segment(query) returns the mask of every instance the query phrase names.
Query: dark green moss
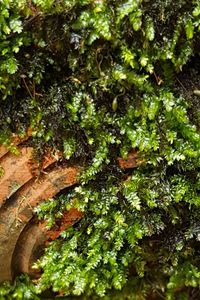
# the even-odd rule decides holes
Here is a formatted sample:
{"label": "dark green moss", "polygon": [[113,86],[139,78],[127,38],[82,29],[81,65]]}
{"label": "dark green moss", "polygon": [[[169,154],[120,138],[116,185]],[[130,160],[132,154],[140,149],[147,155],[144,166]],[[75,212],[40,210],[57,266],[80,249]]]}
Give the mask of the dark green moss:
{"label": "dark green moss", "polygon": [[[44,270],[36,289],[39,293],[51,287],[55,293],[61,291],[66,295],[80,295],[81,299],[101,296],[110,299],[149,299],[154,296],[158,299],[198,299],[200,282],[199,239],[200,229],[199,225],[200,181],[199,177],[200,159],[199,109],[200,97],[192,90],[200,90],[199,81],[200,1],[154,1],[74,0],[66,1],[36,0],[31,4],[24,0],[19,4],[4,0],[0,5],[1,13],[0,50],[4,58],[0,59],[1,78],[0,123],[0,142],[9,144],[9,133],[25,132],[29,126],[33,131],[32,143],[40,156],[50,146],[63,151],[64,160],[78,161],[86,167],[80,178],[79,185],[73,190],[41,205],[37,210],[39,217],[47,219],[50,227],[56,223],[66,208],[75,207],[84,212],[84,218],[48,247],[43,258],[36,264]],[[136,169],[127,171],[120,169],[117,162],[117,156],[126,157],[131,149],[136,149],[145,163]]]}

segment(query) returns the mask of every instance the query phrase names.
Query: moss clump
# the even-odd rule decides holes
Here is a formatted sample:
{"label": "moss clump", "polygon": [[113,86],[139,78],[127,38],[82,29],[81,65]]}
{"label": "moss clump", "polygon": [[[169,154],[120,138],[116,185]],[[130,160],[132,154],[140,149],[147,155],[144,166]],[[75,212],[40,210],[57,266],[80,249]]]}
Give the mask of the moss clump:
{"label": "moss clump", "polygon": [[[0,7],[2,11],[1,46],[0,50],[5,59],[0,61],[2,98],[0,108],[1,132],[25,132],[29,126],[33,131],[32,143],[41,154],[50,145],[63,151],[65,159],[79,160],[85,167],[77,187],[67,194],[41,205],[37,210],[39,217],[48,219],[50,227],[61,215],[64,210],[75,207],[84,212],[83,219],[49,246],[37,265],[44,270],[37,285],[38,293],[50,288],[57,292],[84,297],[96,297],[115,298],[115,290],[119,290],[116,297],[140,299],[158,298],[173,299],[198,299],[199,278],[200,274],[199,247],[200,157],[199,110],[199,96],[193,94],[193,89],[199,89],[198,78],[199,73],[200,1],[157,1],[72,0],[68,1],[36,0],[31,2],[22,1],[18,4],[8,0],[4,0]],[[145,163],[127,172],[118,166],[117,156],[126,157],[134,148]]]}

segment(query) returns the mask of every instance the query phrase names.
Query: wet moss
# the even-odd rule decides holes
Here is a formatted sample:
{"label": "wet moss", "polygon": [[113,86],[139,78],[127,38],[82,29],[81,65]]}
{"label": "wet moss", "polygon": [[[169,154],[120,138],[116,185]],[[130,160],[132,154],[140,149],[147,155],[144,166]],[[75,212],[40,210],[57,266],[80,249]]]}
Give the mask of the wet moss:
{"label": "wet moss", "polygon": [[[199,123],[199,97],[193,90],[199,90],[199,47],[200,1],[128,1],[94,1],[90,0],[50,1],[35,0],[32,4],[24,0],[20,5],[11,1],[3,1],[0,7],[4,17],[1,21],[3,25],[0,35],[0,50],[4,58],[0,60],[1,79],[0,124],[0,143],[8,144],[12,132],[17,133],[26,132],[31,126],[32,136],[27,143],[33,145],[39,159],[49,147],[63,151],[63,161],[78,162],[85,167],[78,185],[70,191],[57,196],[52,210],[51,200],[37,209],[38,216],[57,222],[64,210],[74,207],[84,212],[83,219],[49,246],[37,265],[44,271],[37,286],[39,292],[52,288],[54,292],[66,295],[82,295],[79,297],[104,297],[108,299],[130,299],[149,299],[156,296],[167,299],[190,299],[198,294],[199,282],[199,191],[200,144]],[[134,148],[145,163],[128,171],[119,167],[117,157],[126,157]]]}

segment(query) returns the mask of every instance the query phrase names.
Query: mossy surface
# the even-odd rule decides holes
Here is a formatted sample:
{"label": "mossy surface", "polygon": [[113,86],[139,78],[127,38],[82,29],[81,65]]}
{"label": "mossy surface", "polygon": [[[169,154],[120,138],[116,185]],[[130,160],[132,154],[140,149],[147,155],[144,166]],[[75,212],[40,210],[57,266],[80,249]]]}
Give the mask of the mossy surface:
{"label": "mossy surface", "polygon": [[[43,272],[34,292],[40,293],[48,289],[60,294],[84,298],[125,299],[199,299],[200,273],[199,248],[200,232],[199,222],[200,188],[200,135],[199,131],[200,117],[199,45],[200,39],[200,1],[143,0],[106,0],[49,0],[19,1],[3,0],[0,4],[1,17],[0,22],[0,94],[0,142],[8,145],[11,132],[22,134],[31,126],[33,134],[30,142],[40,156],[50,147],[61,150],[64,156],[63,161],[79,162],[84,166],[84,170],[75,189],[43,204],[37,208],[38,217],[47,219],[49,227],[53,226],[65,210],[74,207],[84,212],[84,217],[49,246],[37,265]],[[144,163],[128,172],[120,168],[117,160],[119,156],[126,157],[134,148]],[[7,294],[2,287],[2,297],[14,293],[11,287]]]}

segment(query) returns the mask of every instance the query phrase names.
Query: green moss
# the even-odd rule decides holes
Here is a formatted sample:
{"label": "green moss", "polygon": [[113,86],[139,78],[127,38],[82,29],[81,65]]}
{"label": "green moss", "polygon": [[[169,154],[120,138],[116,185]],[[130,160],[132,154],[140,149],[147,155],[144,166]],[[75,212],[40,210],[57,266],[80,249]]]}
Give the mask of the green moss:
{"label": "green moss", "polygon": [[39,299],[36,294],[36,291],[34,286],[31,282],[27,275],[23,275],[16,279],[15,285],[12,285],[8,282],[3,283],[0,287],[0,296],[2,300],[6,299],[7,300],[17,299],[20,300],[24,299],[29,300],[27,299],[35,300],[39,300]]}
{"label": "green moss", "polygon": [[[105,1],[81,0],[68,1],[36,0],[27,6],[25,1],[20,5],[8,0],[1,3],[2,18],[1,22],[0,50],[6,59],[0,61],[2,92],[0,111],[0,124],[5,135],[0,135],[1,143],[8,143],[9,132],[25,132],[30,125],[33,131],[32,142],[39,155],[51,146],[64,152],[64,159],[81,163],[84,169],[79,179],[79,184],[68,194],[46,202],[36,209],[39,217],[47,220],[49,227],[53,226],[62,215],[64,210],[75,207],[84,212],[84,217],[74,227],[63,233],[59,239],[51,244],[37,264],[43,271],[37,286],[38,293],[50,288],[57,292],[62,291],[65,295],[111,299],[144,299],[154,295],[168,299],[190,299],[199,286],[199,189],[200,145],[199,122],[199,98],[196,92],[200,89],[199,74],[200,1],[171,0],[141,1],[109,0]],[[126,157],[134,148],[146,163],[135,169],[127,171],[120,168],[117,162],[119,156]]]}

